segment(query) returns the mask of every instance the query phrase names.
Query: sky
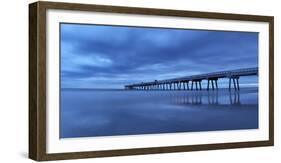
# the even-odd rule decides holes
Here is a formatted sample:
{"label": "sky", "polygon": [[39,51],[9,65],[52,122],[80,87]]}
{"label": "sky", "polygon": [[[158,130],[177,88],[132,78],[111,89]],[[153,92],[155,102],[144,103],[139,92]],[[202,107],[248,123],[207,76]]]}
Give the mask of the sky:
{"label": "sky", "polygon": [[[258,67],[258,33],[250,32],[212,31],[202,30],[175,29],[159,28],[114,26],[75,24],[61,24],[60,28],[61,58],[61,87],[64,88],[124,88],[124,85],[143,82],[179,77],[219,71],[253,67]],[[257,85],[257,77],[244,77],[240,79],[241,86],[250,86]],[[220,85],[226,86],[228,81],[219,79]]]}

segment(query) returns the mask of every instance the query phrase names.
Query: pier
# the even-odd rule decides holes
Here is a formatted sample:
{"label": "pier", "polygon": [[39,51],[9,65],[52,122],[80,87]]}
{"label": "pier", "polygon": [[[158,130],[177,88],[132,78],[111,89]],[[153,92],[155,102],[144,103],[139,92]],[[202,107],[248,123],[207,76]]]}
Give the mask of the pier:
{"label": "pier", "polygon": [[221,71],[195,75],[187,76],[176,78],[161,80],[156,80],[149,82],[144,82],[127,85],[124,85],[125,89],[134,90],[185,90],[194,91],[202,90],[202,81],[205,80],[207,81],[207,86],[206,90],[216,90],[219,88],[218,84],[218,80],[224,78],[228,78],[229,80],[229,89],[230,91],[233,87],[235,91],[240,89],[239,82],[239,78],[243,76],[258,76],[258,67],[253,67],[251,68],[247,68],[232,70],[225,71]]}

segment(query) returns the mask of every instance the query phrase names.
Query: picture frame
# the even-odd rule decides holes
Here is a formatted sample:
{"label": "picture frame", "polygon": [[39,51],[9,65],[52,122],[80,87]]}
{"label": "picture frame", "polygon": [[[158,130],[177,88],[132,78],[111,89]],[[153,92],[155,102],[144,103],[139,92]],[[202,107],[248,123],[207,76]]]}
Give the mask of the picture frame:
{"label": "picture frame", "polygon": [[[194,11],[188,11],[161,9],[143,8],[114,6],[83,4],[52,2],[36,2],[29,5],[29,158],[39,161],[70,159],[102,157],[147,154],[165,153],[194,151],[223,149],[268,146],[274,146],[274,17],[270,16],[249,15],[221,13]],[[86,15],[92,13],[105,13],[105,15],[118,14],[131,16],[132,19],[126,17],[124,21],[133,21],[135,16],[145,20],[151,17],[160,17],[165,24],[165,19],[180,19],[180,21],[187,19],[198,19],[203,22],[209,21],[216,26],[217,21],[226,20],[225,27],[232,22],[244,22],[255,25],[259,23],[265,24],[268,37],[264,40],[268,45],[265,58],[267,59],[265,71],[269,74],[265,86],[267,96],[264,96],[267,101],[264,110],[268,112],[266,124],[267,128],[265,134],[268,139],[256,140],[247,140],[224,142],[220,142],[186,145],[187,144],[178,145],[150,146],[131,148],[118,148],[118,145],[112,149],[100,150],[77,150],[62,152],[48,152],[50,136],[48,123],[52,120],[52,114],[50,114],[47,108],[53,107],[49,99],[54,97],[47,90],[51,88],[49,69],[48,64],[55,62],[48,55],[50,44],[48,36],[53,35],[53,30],[49,28],[50,20],[53,16],[59,21],[60,16],[53,14],[48,14],[49,11],[58,11],[59,14],[66,12],[81,12]],[[74,23],[79,19],[73,19]],[[58,66],[54,68],[58,71]],[[61,81],[54,81],[58,83]]]}

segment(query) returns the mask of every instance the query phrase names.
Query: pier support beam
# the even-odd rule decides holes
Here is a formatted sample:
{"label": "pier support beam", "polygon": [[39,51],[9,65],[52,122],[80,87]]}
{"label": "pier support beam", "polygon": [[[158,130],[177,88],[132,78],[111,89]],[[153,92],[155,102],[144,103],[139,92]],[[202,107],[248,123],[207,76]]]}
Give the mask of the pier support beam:
{"label": "pier support beam", "polygon": [[[195,84],[195,90],[202,90],[202,85],[201,82],[203,81],[200,79],[200,80],[193,80],[193,81],[191,81],[192,83],[191,83],[191,90],[193,90],[193,86]],[[188,85],[187,85],[187,88],[189,89]],[[188,84],[188,83],[187,83]]]}
{"label": "pier support beam", "polygon": [[215,80],[216,89],[218,89],[218,82],[217,84],[218,79]]}
{"label": "pier support beam", "polygon": [[210,89],[210,84],[212,86],[212,90],[217,90],[218,89],[218,85],[217,82],[218,78],[208,78],[207,81],[208,79],[207,88],[208,92]]}
{"label": "pier support beam", "polygon": [[231,89],[231,78],[229,78],[229,92]]}
{"label": "pier support beam", "polygon": [[180,81],[178,82],[177,83],[177,89],[180,90],[181,90],[181,83],[183,82]]}
{"label": "pier support beam", "polygon": [[182,82],[183,88],[183,90],[187,90],[186,89],[185,81]]}
{"label": "pier support beam", "polygon": [[235,78],[232,78],[233,80],[234,89],[236,90],[236,82]]}
{"label": "pier support beam", "polygon": [[236,78],[237,88],[237,90],[240,90],[239,82],[239,78],[240,77]]}
{"label": "pier support beam", "polygon": [[229,77],[229,90],[230,92],[232,87],[231,86],[231,79],[233,82],[233,86],[235,91],[239,91],[240,90],[239,81],[239,76],[233,76]]}

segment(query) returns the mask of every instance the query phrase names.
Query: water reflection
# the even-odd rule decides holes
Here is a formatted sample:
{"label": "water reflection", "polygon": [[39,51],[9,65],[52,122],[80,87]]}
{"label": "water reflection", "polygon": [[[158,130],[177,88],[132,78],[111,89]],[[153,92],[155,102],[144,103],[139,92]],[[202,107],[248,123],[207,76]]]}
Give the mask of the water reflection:
{"label": "water reflection", "polygon": [[241,105],[240,96],[240,91],[233,91],[227,92],[223,94],[221,92],[217,91],[212,91],[202,92],[201,90],[201,92],[178,94],[172,93],[174,94],[170,94],[170,97],[171,103],[176,104],[184,104],[188,105],[189,104],[196,105],[200,105],[204,104],[209,105]]}
{"label": "water reflection", "polygon": [[238,91],[231,92],[230,90],[229,95],[230,104],[235,105],[240,105],[241,104],[240,101],[240,92]]}
{"label": "water reflection", "polygon": [[220,89],[217,91],[134,91],[123,91],[114,90],[110,91],[96,90],[66,90],[62,91],[61,101],[60,138],[81,137],[101,136],[124,135],[149,134],[164,133],[186,132],[207,131],[246,129],[254,129],[258,128],[258,88],[249,88],[234,92],[229,92],[228,89]]}

